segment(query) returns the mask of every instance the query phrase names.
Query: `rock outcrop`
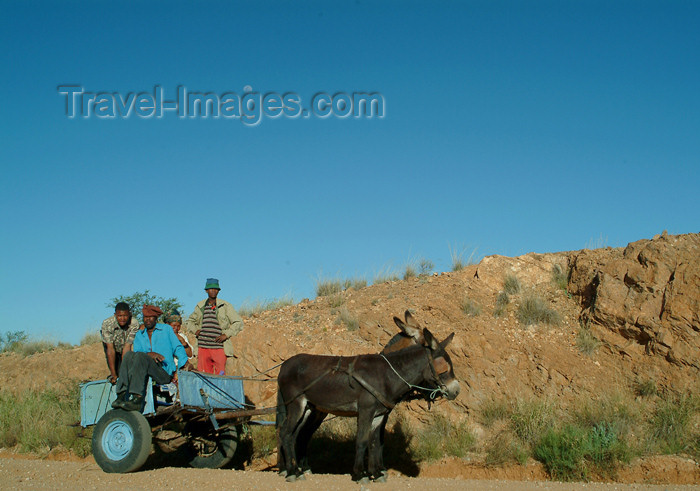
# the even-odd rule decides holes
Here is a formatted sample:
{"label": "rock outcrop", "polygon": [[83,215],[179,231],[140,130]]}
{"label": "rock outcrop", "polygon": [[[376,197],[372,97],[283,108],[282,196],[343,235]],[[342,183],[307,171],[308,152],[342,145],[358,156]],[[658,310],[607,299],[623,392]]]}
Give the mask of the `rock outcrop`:
{"label": "rock outcrop", "polygon": [[585,250],[572,253],[570,261],[571,271],[568,289],[571,294],[580,299],[583,320],[618,334],[627,340],[643,347],[646,353],[665,357],[671,363],[700,368],[700,362],[697,356],[700,351],[700,234],[670,236],[665,233],[650,240],[641,240],[631,243],[624,249],[613,249]]}

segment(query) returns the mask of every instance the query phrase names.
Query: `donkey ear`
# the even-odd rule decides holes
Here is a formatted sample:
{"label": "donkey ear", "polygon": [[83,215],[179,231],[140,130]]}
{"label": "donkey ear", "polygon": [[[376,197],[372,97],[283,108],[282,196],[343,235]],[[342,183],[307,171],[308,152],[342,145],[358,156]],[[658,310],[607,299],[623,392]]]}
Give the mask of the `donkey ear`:
{"label": "donkey ear", "polygon": [[444,350],[447,346],[452,340],[454,336],[455,333],[453,332],[444,340],[440,343],[440,347]]}
{"label": "donkey ear", "polygon": [[406,310],[404,316],[405,314],[406,323],[410,326],[415,328],[420,329],[420,327],[418,323],[412,315],[409,310]]}
{"label": "donkey ear", "polygon": [[422,342],[420,338],[421,334],[420,329],[409,325],[405,323],[400,319],[398,317],[394,317],[394,321],[396,324],[405,335],[413,339],[418,343]]}
{"label": "donkey ear", "polygon": [[427,328],[423,328],[423,335],[425,340],[426,346],[430,347],[430,349],[434,351],[438,349],[439,345],[437,341],[432,334]]}

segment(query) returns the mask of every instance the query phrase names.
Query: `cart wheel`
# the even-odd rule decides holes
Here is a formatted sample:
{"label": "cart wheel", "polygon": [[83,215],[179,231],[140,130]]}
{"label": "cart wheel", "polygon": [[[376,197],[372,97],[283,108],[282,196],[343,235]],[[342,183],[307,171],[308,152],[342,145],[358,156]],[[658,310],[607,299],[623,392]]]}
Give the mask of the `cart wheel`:
{"label": "cart wheel", "polygon": [[114,473],[125,473],[137,470],[144,464],[150,454],[152,438],[150,425],[144,416],[139,412],[117,409],[109,411],[102,416],[95,427],[92,438],[92,451],[96,462],[105,472]]}
{"label": "cart wheel", "polygon": [[192,467],[199,468],[221,468],[230,462],[234,455],[238,445],[239,433],[236,427],[231,427],[221,432],[215,440],[211,440],[199,437],[193,437],[189,443],[190,456],[189,463]]}

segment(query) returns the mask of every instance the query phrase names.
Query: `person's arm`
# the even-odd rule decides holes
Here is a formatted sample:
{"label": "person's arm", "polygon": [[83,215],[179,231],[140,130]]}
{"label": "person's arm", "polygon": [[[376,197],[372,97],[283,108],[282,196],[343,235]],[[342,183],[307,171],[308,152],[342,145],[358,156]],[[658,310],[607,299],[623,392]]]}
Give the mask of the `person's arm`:
{"label": "person's arm", "polygon": [[202,313],[200,307],[198,303],[194,310],[185,323],[185,327],[187,331],[193,333],[197,339],[201,330],[202,318]]}
{"label": "person's arm", "polygon": [[177,336],[184,348],[187,354],[188,358],[193,356],[192,355],[193,351],[191,346],[185,335],[178,333]]}
{"label": "person's arm", "polygon": [[110,375],[109,379],[111,384],[115,384],[117,380],[118,376],[116,369],[116,351],[114,347],[113,343],[105,343],[106,349],[108,367],[110,371]]}
{"label": "person's arm", "polygon": [[188,360],[188,357],[185,349],[181,341],[175,333],[171,329],[168,334],[170,341],[171,346],[173,350],[172,353],[173,358],[178,358],[178,365],[175,369],[180,369],[184,367]]}
{"label": "person's arm", "polygon": [[243,328],[243,321],[241,317],[230,304],[224,304],[223,310],[228,321],[228,325],[224,328],[222,328],[222,335],[217,338],[217,342],[222,342],[229,338],[234,336],[240,332]]}

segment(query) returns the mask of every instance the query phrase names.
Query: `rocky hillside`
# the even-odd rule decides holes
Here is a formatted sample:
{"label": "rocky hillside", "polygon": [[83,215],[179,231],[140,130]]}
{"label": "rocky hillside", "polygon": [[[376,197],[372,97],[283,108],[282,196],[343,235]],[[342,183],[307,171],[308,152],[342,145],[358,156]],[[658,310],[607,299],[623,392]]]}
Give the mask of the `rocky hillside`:
{"label": "rocky hillside", "polygon": [[[232,366],[236,374],[263,379],[276,376],[276,371],[261,373],[298,352],[348,355],[378,351],[397,331],[392,318],[410,308],[417,320],[441,339],[453,331],[457,334],[449,348],[463,389],[456,401],[440,405],[457,416],[476,410],[483,401],[504,396],[514,397],[549,396],[561,403],[650,380],[659,387],[680,390],[699,384],[700,324],[700,234],[673,236],[664,235],[631,243],[627,247],[542,254],[532,253],[515,258],[490,256],[464,270],[378,284],[254,315],[246,320],[246,328],[235,339],[238,355]],[[7,389],[55,386],[68,380],[104,378],[106,372],[100,344],[30,356],[20,361],[17,355],[0,355],[0,387]],[[274,405],[275,382],[250,381],[245,383],[247,396],[259,406]],[[521,307],[539,299],[550,311],[552,323],[540,322],[527,326],[522,319]],[[595,339],[588,344],[589,355],[580,349],[582,325]],[[503,295],[505,280],[520,283],[519,291]],[[554,280],[553,270],[561,274],[558,282]]]}

